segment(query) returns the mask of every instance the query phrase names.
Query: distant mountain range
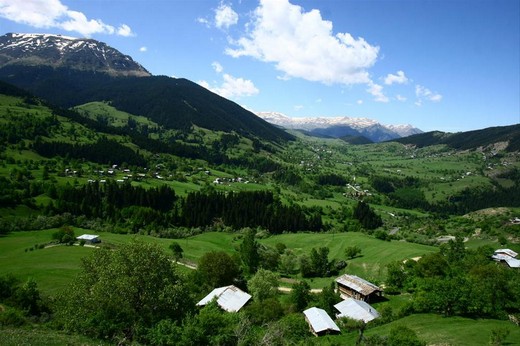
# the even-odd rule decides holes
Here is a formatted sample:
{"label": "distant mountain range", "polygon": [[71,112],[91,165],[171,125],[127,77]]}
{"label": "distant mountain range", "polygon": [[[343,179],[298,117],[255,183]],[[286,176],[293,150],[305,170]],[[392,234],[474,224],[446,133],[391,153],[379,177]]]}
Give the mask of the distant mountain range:
{"label": "distant mountain range", "polygon": [[374,120],[366,118],[338,117],[317,117],[295,118],[289,117],[281,113],[273,112],[258,112],[256,115],[269,122],[287,129],[303,130],[306,134],[322,137],[343,138],[364,137],[370,141],[375,142],[380,142],[422,133],[423,131],[410,125],[383,125]]}
{"label": "distant mountain range", "polygon": [[67,108],[95,101],[108,101],[116,108],[131,114],[144,116],[167,128],[188,131],[193,125],[215,131],[234,132],[249,138],[277,142],[291,140],[293,136],[261,119],[237,104],[213,93],[195,83],[185,79],[179,79],[162,76],[153,76],[143,67],[130,57],[103,43],[92,39],[79,39],[57,35],[41,34],[16,34],[10,33],[0,37],[0,79],[32,93],[56,105]]}

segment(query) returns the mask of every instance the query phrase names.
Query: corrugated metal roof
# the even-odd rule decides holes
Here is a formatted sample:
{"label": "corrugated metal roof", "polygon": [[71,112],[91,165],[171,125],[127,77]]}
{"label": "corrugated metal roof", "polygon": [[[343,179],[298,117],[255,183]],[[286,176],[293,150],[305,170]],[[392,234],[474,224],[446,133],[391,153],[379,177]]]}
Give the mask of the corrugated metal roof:
{"label": "corrugated metal roof", "polygon": [[353,275],[344,274],[335,280],[337,283],[350,288],[366,296],[376,291],[382,291],[379,287],[357,276]]}
{"label": "corrugated metal roof", "polygon": [[517,257],[518,253],[510,249],[498,249],[494,251],[495,255],[502,254],[509,255],[507,256],[513,257]]}
{"label": "corrugated metal roof", "polygon": [[515,268],[520,268],[520,260],[513,258],[510,257],[510,258],[505,259],[505,262],[510,266],[508,267]]}
{"label": "corrugated metal roof", "polygon": [[336,315],[337,318],[346,317],[357,320],[362,320],[366,323],[380,316],[378,312],[366,302],[357,299],[349,298],[333,306],[341,313]]}
{"label": "corrugated metal roof", "polygon": [[90,241],[98,238],[100,236],[98,235],[84,234],[82,235],[77,237],[76,239],[79,240],[85,240]]}
{"label": "corrugated metal roof", "polygon": [[216,288],[200,301],[196,304],[199,306],[202,306],[207,304],[212,301],[216,296],[217,299],[217,303],[220,307],[226,311],[231,312],[237,312],[250,300],[251,296],[247,293],[232,285]]}
{"label": "corrugated metal roof", "polygon": [[318,333],[323,332],[328,330],[333,331],[339,332],[340,330],[338,326],[334,322],[326,312],[325,310],[313,307],[303,311],[314,332]]}

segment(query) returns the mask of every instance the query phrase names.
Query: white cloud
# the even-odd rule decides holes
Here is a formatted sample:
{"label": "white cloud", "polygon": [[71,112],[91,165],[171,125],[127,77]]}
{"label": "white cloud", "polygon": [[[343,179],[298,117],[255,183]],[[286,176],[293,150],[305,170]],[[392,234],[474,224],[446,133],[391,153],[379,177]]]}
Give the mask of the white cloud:
{"label": "white cloud", "polygon": [[393,74],[389,74],[385,77],[384,82],[386,85],[399,84],[405,84],[409,81],[405,74],[402,70],[399,70],[395,75]]}
{"label": "white cloud", "polygon": [[22,0],[0,0],[0,17],[19,23],[31,26],[37,28],[57,28],[73,32],[77,32],[85,36],[90,36],[97,33],[106,34],[116,34],[122,36],[131,36],[134,34],[128,25],[123,24],[117,28],[113,26],[106,24],[99,19],[89,19],[81,12],[71,10],[66,6],[62,4],[60,0]]}
{"label": "white cloud", "polygon": [[367,69],[374,65],[377,59],[379,47],[370,45],[362,38],[355,39],[348,33],[333,34],[333,26],[331,22],[323,19],[319,10],[313,10],[306,12],[299,6],[291,4],[288,0],[261,0],[253,15],[253,20],[246,27],[247,33],[238,39],[230,42],[233,48],[227,48],[225,53],[236,58],[244,56],[249,56],[264,62],[273,63],[277,69],[285,74],[284,78],[294,77],[326,84],[367,84],[371,83]]}
{"label": "white cloud", "polygon": [[417,100],[416,105],[420,106],[421,105],[423,100],[428,100],[434,102],[440,102],[442,99],[442,95],[432,91],[420,85],[416,85],[415,87],[415,91],[417,98]]}
{"label": "white cloud", "polygon": [[296,105],[293,107],[295,111],[299,111],[303,109],[305,107],[302,105]]}
{"label": "white cloud", "polygon": [[221,64],[217,62],[214,62],[213,61],[212,66],[217,73],[221,73],[223,70],[223,68]]}
{"label": "white cloud", "polygon": [[396,100],[403,102],[404,102],[408,99],[407,98],[403,96],[398,94],[398,96],[397,94],[395,98],[397,99]]}
{"label": "white cloud", "polygon": [[199,81],[198,84],[215,93],[221,96],[229,99],[238,98],[256,95],[259,91],[251,80],[247,80],[242,78],[237,78],[232,76],[228,74],[223,74],[223,82],[221,86],[212,87],[208,82],[204,81]]}
{"label": "white cloud", "polygon": [[232,6],[222,3],[221,2],[219,6],[215,11],[215,26],[220,29],[224,28],[228,28],[233,25],[237,24],[238,20],[238,14],[230,7]]}
{"label": "white cloud", "polygon": [[383,103],[389,102],[389,98],[383,93],[383,87],[380,85],[370,82],[368,83],[369,88],[367,89],[367,93],[368,92],[376,98],[373,99],[377,102],[385,102]]}
{"label": "white cloud", "polygon": [[140,52],[146,52],[147,51],[147,47],[145,46],[141,47],[139,49]]}
{"label": "white cloud", "polygon": [[363,100],[360,99],[355,102],[359,105],[362,105],[363,104]]}

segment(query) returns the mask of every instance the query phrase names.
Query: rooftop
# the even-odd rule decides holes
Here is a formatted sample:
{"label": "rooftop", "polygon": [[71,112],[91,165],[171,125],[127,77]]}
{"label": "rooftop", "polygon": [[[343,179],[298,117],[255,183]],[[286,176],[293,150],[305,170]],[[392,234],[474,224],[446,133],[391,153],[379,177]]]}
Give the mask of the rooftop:
{"label": "rooftop", "polygon": [[357,276],[353,275],[344,274],[335,280],[337,283],[350,288],[366,296],[372,293],[378,291],[382,290],[377,286]]}
{"label": "rooftop", "polygon": [[362,320],[366,323],[380,316],[378,312],[366,302],[359,300],[349,298],[333,306],[341,313],[336,315],[337,318],[346,317],[357,320]]}
{"label": "rooftop", "polygon": [[250,300],[251,296],[247,293],[232,285],[216,288],[200,301],[197,304],[197,306],[203,306],[211,302],[215,298],[217,299],[217,303],[220,307],[226,311],[231,312],[237,312]]}
{"label": "rooftop", "polygon": [[339,328],[326,312],[325,310],[313,307],[302,312],[305,314],[306,318],[312,329],[316,333],[324,332],[328,330],[337,332],[341,332]]}

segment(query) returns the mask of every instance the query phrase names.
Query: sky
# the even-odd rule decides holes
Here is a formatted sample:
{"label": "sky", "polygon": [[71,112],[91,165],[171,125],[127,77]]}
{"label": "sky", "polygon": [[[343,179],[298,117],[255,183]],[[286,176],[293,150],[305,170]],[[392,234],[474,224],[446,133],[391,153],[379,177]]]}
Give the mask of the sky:
{"label": "sky", "polygon": [[88,37],[104,42],[130,56],[153,74],[189,79],[253,111],[279,112],[291,117],[334,117],[343,116],[374,119],[383,124],[410,124],[424,131],[436,130],[454,132],[520,123],[520,0],[172,0],[0,0],[0,35],[11,32],[59,34],[76,37]]}

